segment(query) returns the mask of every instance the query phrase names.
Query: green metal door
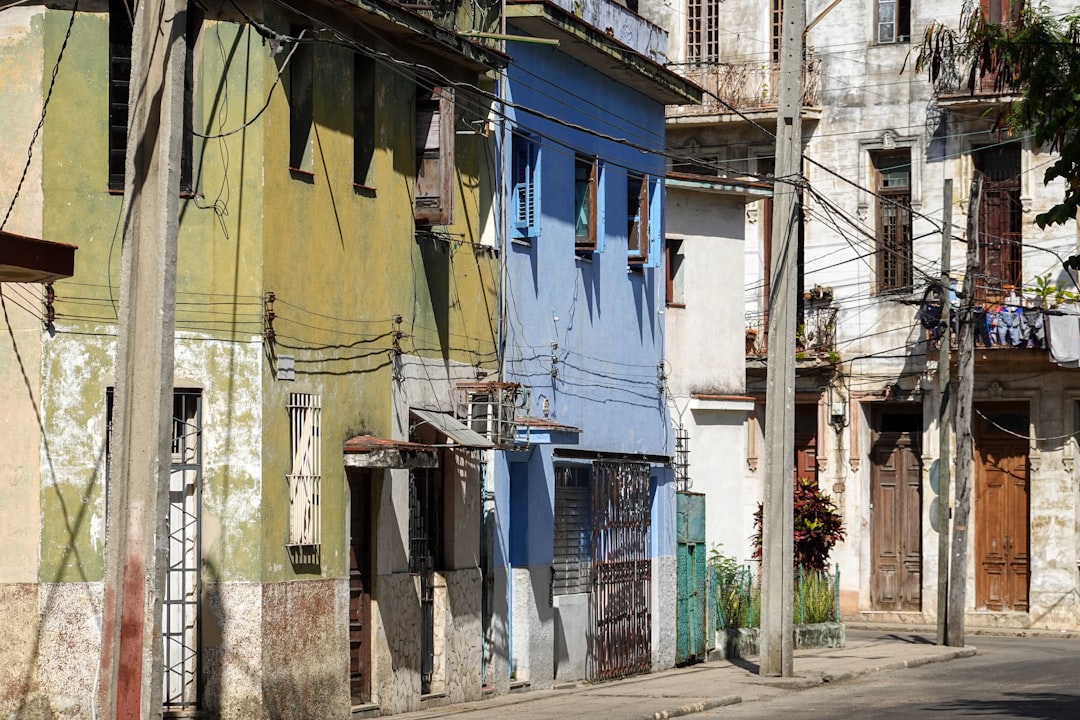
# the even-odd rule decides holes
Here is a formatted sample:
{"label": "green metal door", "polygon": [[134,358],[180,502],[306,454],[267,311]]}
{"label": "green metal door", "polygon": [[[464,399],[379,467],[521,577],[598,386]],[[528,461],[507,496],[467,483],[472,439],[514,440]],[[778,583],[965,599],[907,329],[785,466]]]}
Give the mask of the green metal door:
{"label": "green metal door", "polygon": [[676,540],[677,578],[676,659],[677,665],[705,660],[707,615],[705,525],[705,511],[704,494],[680,492],[677,497]]}

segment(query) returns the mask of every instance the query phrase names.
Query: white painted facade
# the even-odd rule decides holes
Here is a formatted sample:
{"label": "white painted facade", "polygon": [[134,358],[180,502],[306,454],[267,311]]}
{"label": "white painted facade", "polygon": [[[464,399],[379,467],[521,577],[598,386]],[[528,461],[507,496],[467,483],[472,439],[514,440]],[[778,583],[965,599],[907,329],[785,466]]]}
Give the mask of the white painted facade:
{"label": "white painted facade", "polygon": [[[938,97],[924,73],[914,73],[915,44],[903,38],[879,43],[878,2],[808,2],[808,97],[803,122],[806,192],[801,288],[808,307],[836,308],[835,339],[827,353],[800,356],[795,400],[815,429],[818,482],[842,510],[848,536],[831,558],[840,566],[844,613],[933,623],[937,615],[937,503],[930,470],[938,456],[936,349],[928,347],[918,313],[927,287],[940,275],[942,207],[951,204],[954,240],[951,244],[952,278],[963,278],[974,149],[1013,142],[1019,150],[1022,221],[1022,304],[1034,304],[1030,289],[1039,275],[1063,280],[1060,260],[1077,252],[1077,233],[1073,225],[1040,230],[1032,220],[1063,197],[1059,182],[1044,187],[1042,175],[1055,156],[1024,137],[992,129],[995,105],[988,101]],[[1027,602],[996,609],[982,602],[975,582],[981,567],[976,537],[982,522],[973,490],[968,556],[968,624],[1075,629],[1080,622],[1078,584],[1080,505],[1075,461],[1080,410],[1080,371],[1051,364],[1046,350],[993,347],[977,351],[974,402],[1016,402],[1027,414]],[[745,87],[737,96],[741,116],[719,103],[703,109],[668,109],[668,146],[677,161],[691,156],[707,163],[695,170],[729,178],[762,176],[771,169],[776,75],[764,71],[771,66],[771,5],[741,0],[702,3],[705,13],[718,12],[717,61],[688,65],[688,3],[683,0],[672,11],[670,56],[690,76],[722,78],[715,88]],[[907,412],[916,415],[915,446],[922,467],[916,609],[890,612],[877,607],[871,580],[874,572],[873,442],[891,416]],[[764,429],[754,413],[744,413],[745,424],[720,438],[719,425],[694,424],[688,451],[694,491],[708,493],[708,543],[723,543],[723,552],[741,559],[749,555],[750,516],[764,478]],[[709,304],[714,325],[737,335],[740,323],[764,336],[765,269],[765,201],[747,209],[740,252],[730,254],[687,294],[687,315],[696,304]],[[881,274],[878,222],[881,183],[873,165],[894,152],[910,156],[909,182],[913,271],[909,288],[888,292]],[[688,394],[679,373],[715,378],[719,389],[764,399],[765,362],[714,339],[712,348],[697,347],[704,370],[680,369],[686,336],[700,337],[704,332],[668,312],[672,392]],[[910,36],[918,40],[931,18],[956,28],[961,7],[911,4]],[[694,218],[694,209],[669,203],[668,235]],[[747,368],[742,389],[716,362]],[[944,179],[952,178],[952,196],[943,199]],[[732,300],[732,288],[742,282],[742,301]],[[815,286],[825,290],[823,299],[810,299]],[[1064,12],[1072,7],[1057,1],[1049,4]],[[746,274],[736,282],[736,267]]]}

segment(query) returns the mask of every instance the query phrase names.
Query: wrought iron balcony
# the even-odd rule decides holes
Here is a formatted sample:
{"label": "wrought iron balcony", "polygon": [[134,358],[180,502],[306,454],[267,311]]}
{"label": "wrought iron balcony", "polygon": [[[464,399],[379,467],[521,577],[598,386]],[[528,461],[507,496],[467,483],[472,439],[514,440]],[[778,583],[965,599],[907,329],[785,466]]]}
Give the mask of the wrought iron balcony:
{"label": "wrought iron balcony", "polygon": [[[796,360],[831,363],[839,359],[836,352],[836,323],[838,308],[830,305],[811,304],[803,307],[799,315],[795,341]],[[764,358],[768,353],[767,312],[754,312],[746,314],[746,355],[750,358]]]}
{"label": "wrought iron balcony", "polygon": [[[668,119],[687,119],[716,116],[737,116],[736,110],[742,113],[768,113],[777,111],[779,91],[779,64],[756,62],[722,63],[694,63],[672,64],[670,68],[706,90],[701,105],[668,106],[667,114]],[[818,108],[820,103],[820,82],[819,61],[810,53],[804,62],[804,75],[803,108]]]}

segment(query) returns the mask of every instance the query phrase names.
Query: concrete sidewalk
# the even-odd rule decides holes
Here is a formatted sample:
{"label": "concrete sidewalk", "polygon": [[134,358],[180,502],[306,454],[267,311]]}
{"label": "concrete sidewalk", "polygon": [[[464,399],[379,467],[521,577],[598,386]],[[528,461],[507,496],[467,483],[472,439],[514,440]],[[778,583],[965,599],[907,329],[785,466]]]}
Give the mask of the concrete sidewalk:
{"label": "concrete sidewalk", "polygon": [[791,690],[846,680],[874,672],[899,669],[975,655],[974,647],[959,648],[941,647],[932,644],[932,636],[900,632],[849,632],[845,648],[796,650],[794,662],[795,678],[764,678],[759,676],[756,658],[717,661],[605,683],[576,685],[568,688],[517,692],[476,702],[449,705],[393,716],[411,720],[444,717],[460,717],[464,720],[504,720],[508,716],[524,720],[546,720],[551,718],[588,717],[592,720],[660,720],[703,711],[715,707],[768,698]]}

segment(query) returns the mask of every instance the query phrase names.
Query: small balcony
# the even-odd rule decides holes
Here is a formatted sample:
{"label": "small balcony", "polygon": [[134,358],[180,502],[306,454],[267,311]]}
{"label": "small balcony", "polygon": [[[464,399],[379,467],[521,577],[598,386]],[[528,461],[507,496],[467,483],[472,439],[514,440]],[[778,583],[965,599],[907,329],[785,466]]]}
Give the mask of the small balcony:
{"label": "small balcony", "polygon": [[[829,305],[806,305],[800,312],[796,333],[795,344],[796,360],[801,364],[824,365],[833,364],[839,360],[836,350],[836,322],[839,308]],[[764,360],[768,354],[767,314],[760,312],[746,314],[746,354],[748,362]]]}
{"label": "small balcony", "polygon": [[[778,64],[757,62],[732,63],[687,63],[670,65],[670,69],[705,89],[701,105],[668,106],[667,119],[676,123],[727,121],[738,122],[744,120],[739,113],[752,119],[767,119],[775,115],[778,109],[780,72]],[[814,111],[820,112],[820,61],[809,54],[804,63],[803,108],[810,113],[805,116],[813,120],[816,116]]]}
{"label": "small balcony", "polygon": [[934,92],[939,106],[957,109],[984,107],[991,105],[1005,104],[1019,99],[1019,95],[1010,84],[1000,79],[998,74],[985,74],[972,81],[967,69],[954,63],[943,69],[934,84]]}

